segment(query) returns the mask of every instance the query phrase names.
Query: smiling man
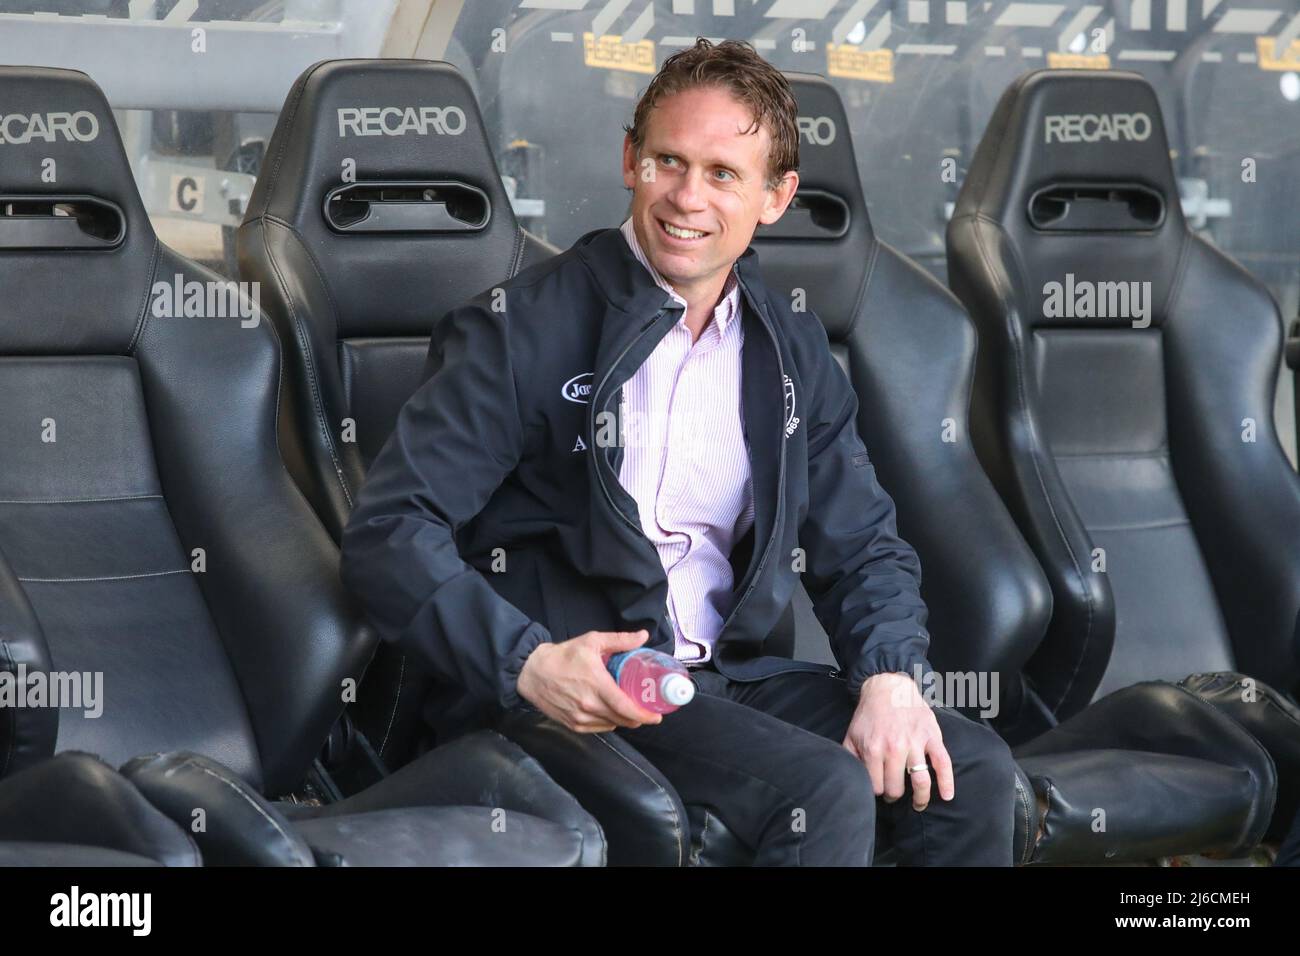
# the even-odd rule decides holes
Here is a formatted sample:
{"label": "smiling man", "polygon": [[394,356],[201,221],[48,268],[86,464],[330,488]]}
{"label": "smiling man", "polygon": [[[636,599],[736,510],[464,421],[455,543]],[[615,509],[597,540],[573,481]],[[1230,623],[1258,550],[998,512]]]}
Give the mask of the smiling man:
{"label": "smiling man", "polygon": [[[787,80],[745,43],[701,41],[666,61],[638,104],[623,147],[623,177],[633,201],[623,226],[589,233],[567,251],[443,316],[431,338],[430,378],[404,409],[358,500],[343,541],[343,574],[386,639],[397,642],[438,680],[425,714],[443,737],[494,723],[513,708],[535,708],[574,734],[618,733],[655,764],[688,804],[708,806],[763,864],[870,865],[878,824],[905,864],[1010,864],[1015,770],[1007,747],[992,731],[951,711],[927,706],[910,674],[929,670],[918,557],[896,533],[893,503],[878,483],[854,424],[858,403],[817,319],[767,292],[750,242],[758,225],[778,221],[799,187],[796,105]],[[700,691],[690,704],[663,718],[623,694],[604,668],[610,654],[645,644],[685,662]],[[765,652],[765,644],[801,578],[831,639],[838,669]]]}

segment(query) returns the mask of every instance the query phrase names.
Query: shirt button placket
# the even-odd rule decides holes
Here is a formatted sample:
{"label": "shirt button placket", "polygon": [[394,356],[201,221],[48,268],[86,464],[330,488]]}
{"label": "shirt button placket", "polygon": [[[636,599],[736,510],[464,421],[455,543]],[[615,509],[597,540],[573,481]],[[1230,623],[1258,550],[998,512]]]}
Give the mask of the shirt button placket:
{"label": "shirt button placket", "polygon": [[[657,500],[657,510],[663,527],[663,509],[673,507],[679,497],[682,485],[686,478],[682,465],[683,435],[689,435],[689,402],[686,398],[689,391],[688,384],[690,354],[689,347],[679,362],[674,384],[666,410],[667,421],[663,467],[664,482]],[[690,332],[679,327],[678,331],[688,338]]]}

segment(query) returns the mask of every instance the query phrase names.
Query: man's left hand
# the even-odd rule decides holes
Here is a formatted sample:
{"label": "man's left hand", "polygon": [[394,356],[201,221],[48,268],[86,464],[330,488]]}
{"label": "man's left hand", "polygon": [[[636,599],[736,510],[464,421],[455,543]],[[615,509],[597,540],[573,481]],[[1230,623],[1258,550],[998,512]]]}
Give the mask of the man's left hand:
{"label": "man's left hand", "polygon": [[858,704],[842,744],[865,765],[871,777],[875,794],[892,803],[904,794],[906,780],[912,783],[913,808],[920,812],[927,807],[932,794],[929,769],[907,770],[929,764],[933,768],[941,799],[952,800],[955,790],[951,760],[943,744],[938,721],[910,676],[900,673],[880,673],[863,682]]}

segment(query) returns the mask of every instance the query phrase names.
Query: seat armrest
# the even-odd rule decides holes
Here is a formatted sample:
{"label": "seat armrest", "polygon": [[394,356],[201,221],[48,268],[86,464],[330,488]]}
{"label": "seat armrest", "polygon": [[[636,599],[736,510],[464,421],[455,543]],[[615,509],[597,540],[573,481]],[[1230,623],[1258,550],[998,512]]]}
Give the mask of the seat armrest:
{"label": "seat armrest", "polygon": [[83,753],[66,751],[0,781],[0,841],[73,844],[101,848],[143,856],[167,866],[200,866],[202,861],[198,847],[184,829],[150,803],[128,780],[96,757]]}
{"label": "seat armrest", "polygon": [[1259,841],[1258,786],[1246,770],[1203,759],[1147,752],[1097,749],[1021,758],[1020,763],[1045,811],[1042,816],[1042,836],[1032,848],[1027,862],[1051,864],[1108,864],[1135,863],[1184,854],[1213,853],[1233,857],[1245,855]]}
{"label": "seat armrest", "polygon": [[579,833],[582,839],[582,866],[605,866],[605,836],[598,821],[549,774],[549,768],[499,733],[482,729],[460,737],[430,751],[370,787],[346,799],[320,808],[313,818],[430,806],[486,807],[522,813],[555,823]]}
{"label": "seat armrest", "polygon": [[4,842],[0,846],[0,868],[15,867],[29,868],[34,867],[68,868],[73,867],[119,868],[134,867],[156,867],[160,865],[157,861],[138,855],[97,847],[58,843]]}
{"label": "seat armrest", "polygon": [[[1098,795],[1076,805],[1107,810],[1113,821],[1116,808],[1143,805],[1181,813],[1188,801],[1177,797],[1174,782],[1178,774],[1191,774],[1183,780],[1184,793],[1205,794],[1204,813],[1223,811],[1212,791],[1220,786],[1235,799],[1244,798],[1236,780],[1239,772],[1249,783],[1249,796],[1236,845],[1184,849],[1178,852],[1202,852],[1209,848],[1232,855],[1247,851],[1261,841],[1273,813],[1277,790],[1277,775],[1272,758],[1259,742],[1237,722],[1185,688],[1165,682],[1151,680],[1113,692],[1035,739],[1012,750],[1016,759],[1030,777],[1041,799],[1045,794],[1042,776],[1049,767],[1090,767],[1107,779],[1091,781],[1082,770],[1072,777]],[[1088,752],[1130,751],[1126,763],[1089,763]],[[1128,798],[1110,788],[1127,776],[1131,780]],[[1037,762],[1033,758],[1078,754],[1078,760]],[[1220,781],[1209,769],[1216,766],[1232,772]],[[1186,826],[1199,831],[1201,824],[1188,819]],[[1188,758],[1182,762],[1168,763],[1170,758]],[[1109,803],[1105,802],[1107,792],[1115,794]]]}
{"label": "seat armrest", "polygon": [[686,866],[690,850],[690,831],[685,807],[675,789],[644,756],[615,733],[578,734],[533,709],[517,708],[507,712],[497,724],[499,730],[532,756],[559,785],[574,796],[600,823],[609,845],[609,865]]}
{"label": "seat armrest", "polygon": [[1264,683],[1235,673],[1192,674],[1180,681],[1178,685],[1233,719],[1261,744],[1273,760],[1277,774],[1277,796],[1275,808],[1265,839],[1275,843],[1283,840],[1292,821],[1300,812],[1300,708],[1283,694]]}
{"label": "seat armrest", "polygon": [[226,767],[208,758],[188,751],[143,755],[124,764],[121,774],[161,812],[192,835],[208,865],[267,866],[315,866],[315,858],[309,846],[274,806]]}
{"label": "seat armrest", "polygon": [[579,831],[514,810],[503,815],[495,807],[458,806],[421,806],[324,816],[315,811],[295,820],[295,825],[314,849],[320,866],[341,867],[566,867],[583,865],[584,839]]}
{"label": "seat armrest", "polygon": [[687,813],[690,824],[691,838],[690,865],[704,867],[752,866],[755,854],[752,849],[736,836],[709,807],[694,804],[687,807]]}

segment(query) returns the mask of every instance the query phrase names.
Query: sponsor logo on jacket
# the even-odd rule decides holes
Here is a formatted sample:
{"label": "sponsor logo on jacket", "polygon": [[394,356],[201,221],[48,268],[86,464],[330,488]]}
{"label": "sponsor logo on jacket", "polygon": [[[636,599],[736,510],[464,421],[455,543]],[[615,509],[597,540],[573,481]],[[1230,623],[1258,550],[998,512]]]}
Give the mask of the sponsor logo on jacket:
{"label": "sponsor logo on jacket", "polygon": [[593,372],[585,372],[577,375],[565,382],[561,389],[561,394],[564,399],[571,402],[586,404],[590,402],[593,383]]}
{"label": "sponsor logo on jacket", "polygon": [[1102,140],[1116,142],[1121,140],[1142,142],[1149,138],[1152,130],[1151,118],[1145,112],[1132,113],[1078,114],[1057,114],[1047,115],[1044,120],[1045,142],[1077,143],[1081,142],[1092,143]]}
{"label": "sponsor logo on jacket", "polygon": [[796,396],[793,382],[788,375],[784,375],[785,435],[788,437],[792,435],[800,423],[800,419],[795,415],[796,405]]}
{"label": "sponsor logo on jacket", "polygon": [[97,137],[99,130],[98,118],[91,112],[83,110],[75,112],[58,112],[26,114],[16,113],[0,116],[0,144],[24,144],[37,140],[52,144],[60,140],[71,142],[89,142]]}
{"label": "sponsor logo on jacket", "polygon": [[416,135],[461,135],[467,127],[467,119],[463,110],[455,106],[438,107],[432,106],[389,107],[356,107],[338,108],[337,114],[340,137],[355,136],[403,136],[410,132]]}

